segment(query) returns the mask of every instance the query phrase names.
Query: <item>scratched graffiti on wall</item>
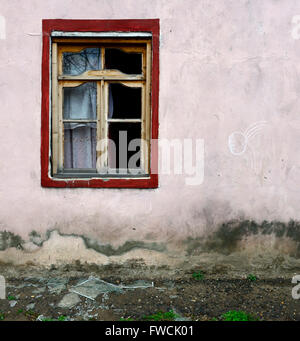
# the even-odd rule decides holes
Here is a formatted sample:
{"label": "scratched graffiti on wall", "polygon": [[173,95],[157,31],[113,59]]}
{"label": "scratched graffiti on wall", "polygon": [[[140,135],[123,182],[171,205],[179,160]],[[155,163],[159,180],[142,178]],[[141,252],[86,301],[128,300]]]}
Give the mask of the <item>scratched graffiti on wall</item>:
{"label": "scratched graffiti on wall", "polygon": [[256,150],[254,143],[257,139],[259,135],[263,135],[264,131],[268,124],[267,121],[257,121],[249,126],[243,131],[235,131],[230,134],[228,138],[228,147],[231,153],[236,156],[244,156],[248,162],[248,166],[253,170],[255,174],[261,174],[263,167],[263,162],[266,161],[264,155],[261,155],[260,150]]}
{"label": "scratched graffiti on wall", "polygon": [[249,144],[250,144],[252,139],[261,132],[266,125],[267,125],[267,121],[258,121],[251,125],[244,131],[236,131],[230,134],[228,140],[228,145],[230,152],[234,155],[241,155],[245,153]]}

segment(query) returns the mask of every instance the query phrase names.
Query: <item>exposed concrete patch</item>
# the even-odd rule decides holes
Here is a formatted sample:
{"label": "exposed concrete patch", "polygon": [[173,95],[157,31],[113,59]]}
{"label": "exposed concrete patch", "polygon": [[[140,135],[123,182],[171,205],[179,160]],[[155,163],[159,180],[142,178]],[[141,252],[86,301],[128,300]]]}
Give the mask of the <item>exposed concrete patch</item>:
{"label": "exposed concrete patch", "polygon": [[82,262],[107,264],[108,260],[106,256],[102,255],[91,249],[87,249],[82,238],[71,236],[67,236],[63,237],[58,234],[57,231],[53,231],[49,239],[43,242],[43,246],[32,252],[23,252],[14,248],[9,248],[3,251],[0,251],[0,260],[6,262],[10,262],[14,264],[25,264],[28,262],[35,264],[47,266],[51,266],[51,264],[66,264],[74,262],[75,260],[79,260]]}
{"label": "exposed concrete patch", "polygon": [[[51,232],[48,239],[42,243],[42,246],[34,250],[27,248],[22,251],[12,247],[6,249],[0,252],[0,260],[5,263],[22,264],[30,263],[49,267],[52,264],[56,264],[60,265],[65,264],[70,264],[77,260],[79,262],[83,264],[85,263],[103,265],[113,262],[123,263],[130,259],[144,259],[148,265],[155,264],[155,265],[164,264],[168,264],[168,256],[164,253],[158,251],[146,249],[136,249],[133,243],[130,248],[126,247],[129,251],[123,254],[109,257],[96,251],[93,249],[87,247],[82,237],[69,235],[62,235],[55,230]],[[173,259],[170,259],[172,264]]]}
{"label": "exposed concrete patch", "polygon": [[47,231],[45,239],[43,240],[40,234],[39,235],[36,231],[32,231],[29,236],[30,236],[30,241],[35,245],[41,247],[45,241],[49,240],[54,232],[58,234],[62,237],[67,237],[71,236],[75,237],[82,238],[85,244],[88,249],[92,249],[104,255],[109,256],[119,256],[128,252],[135,249],[145,249],[157,251],[162,252],[166,251],[166,246],[161,243],[152,242],[136,241],[133,240],[127,241],[124,244],[117,248],[113,248],[110,244],[102,244],[97,241],[87,237],[83,235],[73,234],[65,234],[56,229],[53,230],[49,230]]}

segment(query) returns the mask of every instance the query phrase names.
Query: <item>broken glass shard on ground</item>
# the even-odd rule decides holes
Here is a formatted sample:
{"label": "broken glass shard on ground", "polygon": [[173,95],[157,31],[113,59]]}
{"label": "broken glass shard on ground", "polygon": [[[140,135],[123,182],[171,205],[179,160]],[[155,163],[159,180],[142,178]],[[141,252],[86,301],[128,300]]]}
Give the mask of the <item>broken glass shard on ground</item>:
{"label": "broken glass shard on ground", "polygon": [[125,286],[121,285],[122,288],[125,289],[131,290],[138,289],[144,289],[154,287],[154,283],[152,282],[142,280],[138,280],[133,283]]}
{"label": "broken glass shard on ground", "polygon": [[66,289],[66,284],[68,283],[68,279],[66,278],[53,278],[48,281],[47,286],[48,288],[50,293],[60,294],[62,290]]}
{"label": "broken glass shard on ground", "polygon": [[106,293],[115,292],[122,292],[122,288],[118,286],[104,281],[96,278],[91,278],[87,280],[83,282],[82,282],[76,286],[72,287],[69,291],[90,299],[94,300],[98,295]]}
{"label": "broken glass shard on ground", "polygon": [[5,299],[6,297],[6,286],[5,279],[1,274],[0,277],[0,299]]}
{"label": "broken glass shard on ground", "polygon": [[135,289],[144,289],[149,288],[154,286],[154,282],[148,282],[141,280],[137,281],[130,285],[124,286],[126,285],[116,285],[94,277],[90,277],[89,279],[79,283],[79,284],[69,289],[69,291],[85,297],[94,300],[98,295],[103,294],[107,294],[111,292],[117,292],[122,293],[124,289],[132,290]]}

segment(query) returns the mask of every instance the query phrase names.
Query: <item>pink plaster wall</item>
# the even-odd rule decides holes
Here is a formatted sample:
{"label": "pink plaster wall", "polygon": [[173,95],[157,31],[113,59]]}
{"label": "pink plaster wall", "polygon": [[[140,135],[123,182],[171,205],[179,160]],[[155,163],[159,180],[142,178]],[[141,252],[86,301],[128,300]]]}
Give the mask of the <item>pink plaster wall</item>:
{"label": "pink plaster wall", "polygon": [[[5,18],[5,36],[0,39],[0,217],[0,229],[10,231],[26,239],[32,230],[43,233],[50,229],[57,229],[66,234],[83,234],[99,241],[117,246],[128,240],[172,241],[205,235],[223,221],[237,218],[286,221],[300,218],[300,40],[293,38],[293,17],[300,14],[300,2],[296,0],[238,0],[96,0],[8,1],[0,0],[0,16]],[[186,175],[160,175],[160,188],[156,190],[108,189],[49,189],[40,187],[41,30],[42,18],[97,19],[159,18],[161,27],[160,68],[160,137],[204,139],[205,149],[205,172],[203,184],[191,187],[185,183]],[[243,155],[232,155],[228,145],[228,138],[234,132],[245,132],[249,126],[260,121],[256,130],[257,135],[252,138]]]}

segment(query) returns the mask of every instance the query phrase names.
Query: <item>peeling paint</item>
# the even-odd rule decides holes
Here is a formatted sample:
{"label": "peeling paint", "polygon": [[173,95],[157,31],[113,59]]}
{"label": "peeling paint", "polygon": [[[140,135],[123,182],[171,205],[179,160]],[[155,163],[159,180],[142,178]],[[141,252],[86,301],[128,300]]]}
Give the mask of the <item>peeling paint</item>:
{"label": "peeling paint", "polygon": [[87,247],[95,250],[107,256],[120,255],[121,255],[130,251],[137,248],[142,249],[154,250],[155,251],[162,252],[166,251],[166,246],[161,243],[148,243],[141,241],[128,241],[124,244],[116,249],[114,248],[110,245],[100,245],[98,242],[82,236],[84,240]]}
{"label": "peeling paint", "polygon": [[[106,256],[118,256],[126,253],[132,250],[137,249],[143,249],[152,250],[160,252],[166,251],[166,246],[161,243],[154,243],[156,242],[149,243],[141,241],[136,241],[132,240],[130,241],[126,241],[124,244],[117,248],[115,248],[108,244],[103,245],[98,241],[87,237],[83,235],[71,234],[65,234],[56,229],[48,230],[46,234],[46,238],[43,240],[41,240],[41,236],[36,233],[35,231],[31,232],[31,241],[38,246],[42,246],[44,242],[48,240],[53,232],[56,231],[60,236],[65,237],[71,236],[81,238],[84,242],[85,246],[89,249],[90,248]],[[34,238],[32,238],[32,233],[34,233]]]}
{"label": "peeling paint", "polygon": [[[65,234],[56,229],[52,229],[47,231],[44,239],[39,233],[34,230],[30,232],[29,237],[29,242],[36,246],[40,248],[43,247],[44,243],[48,241],[52,236],[57,234],[61,237],[71,237],[80,238],[84,244],[87,249],[91,249],[97,252],[106,256],[120,256],[129,252],[135,249],[139,249],[152,250],[159,252],[163,252],[167,250],[165,245],[161,243],[137,241],[131,240],[132,241],[127,241],[122,245],[117,248],[115,248],[108,244],[103,245],[98,241],[87,237],[83,235],[71,234]],[[28,249],[28,242],[24,241],[21,237],[10,232],[4,231],[0,233],[0,252],[10,248],[24,249]]]}

